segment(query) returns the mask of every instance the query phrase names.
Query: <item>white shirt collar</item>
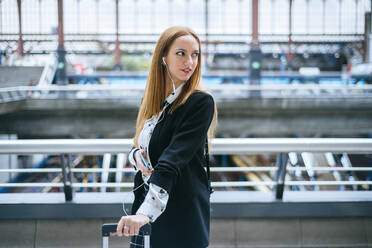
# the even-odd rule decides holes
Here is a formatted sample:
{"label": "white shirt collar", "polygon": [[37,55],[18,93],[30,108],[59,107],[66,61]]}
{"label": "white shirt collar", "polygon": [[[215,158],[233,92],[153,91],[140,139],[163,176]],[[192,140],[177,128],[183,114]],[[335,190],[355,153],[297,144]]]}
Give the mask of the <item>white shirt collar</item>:
{"label": "white shirt collar", "polygon": [[165,101],[169,104],[170,104],[177,98],[181,91],[183,86],[186,83],[184,82],[179,86],[177,87],[173,95],[173,91],[171,94],[169,94]]}

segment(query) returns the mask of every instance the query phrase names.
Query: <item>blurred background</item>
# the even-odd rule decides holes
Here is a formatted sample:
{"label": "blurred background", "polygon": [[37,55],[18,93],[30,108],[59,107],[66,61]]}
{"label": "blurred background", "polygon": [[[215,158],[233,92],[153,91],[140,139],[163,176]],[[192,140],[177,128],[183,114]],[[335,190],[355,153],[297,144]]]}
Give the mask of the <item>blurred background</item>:
{"label": "blurred background", "polygon": [[[371,1],[365,0],[0,0],[0,247],[99,247],[99,225],[123,214],[122,208],[130,207],[132,200],[131,188],[135,172],[127,160],[135,130],[136,119],[156,41],[165,29],[173,25],[190,26],[199,36],[202,43],[202,83],[214,96],[219,114],[216,135],[211,148],[212,184],[216,192],[212,196],[211,247],[368,247],[372,245],[372,48]],[[15,234],[20,225],[26,229],[21,241]],[[122,248],[128,241],[117,239],[115,245]],[[63,233],[62,237],[48,236],[49,231]]]}
{"label": "blurred background", "polygon": [[[1,0],[0,5],[0,24],[2,65],[44,65],[48,53],[57,51],[58,27],[58,14],[62,14],[63,21],[64,45],[68,66],[68,72],[81,74],[102,71],[120,70],[125,71],[147,71],[154,45],[161,32],[170,26],[177,25],[189,26],[199,34],[203,42],[203,50],[205,57],[205,72],[217,70],[238,70],[247,72],[249,68],[249,50],[254,37],[258,40],[262,54],[261,70],[266,71],[297,71],[302,67],[316,67],[321,71],[331,71],[354,70],[359,73],[368,73],[368,66],[360,65],[369,62],[369,52],[370,16],[371,2],[366,0],[264,0],[258,2],[256,18],[252,18],[252,1],[242,0],[211,0],[207,1],[185,0],[130,0],[126,1],[94,0],[63,0],[63,13],[58,13],[58,1],[38,0],[19,1],[13,0]],[[258,30],[253,30],[256,24]]]}
{"label": "blurred background", "polygon": [[[228,99],[234,110],[225,105],[221,105],[221,117],[228,115],[227,122],[234,118],[247,120],[238,130],[232,123],[223,124],[226,118],[222,118],[217,132],[225,137],[319,137],[323,136],[346,137],[367,137],[371,133],[370,120],[366,113],[369,109],[371,74],[370,17],[371,2],[366,0],[264,0],[260,1],[244,0],[212,0],[204,1],[182,0],[67,0],[63,1],[49,0],[1,0],[0,5],[0,82],[2,89],[0,93],[2,105],[0,131],[6,134],[14,134],[21,138],[83,136],[90,137],[133,137],[136,108],[129,103],[136,105],[146,81],[154,47],[159,36],[168,26],[185,25],[195,30],[202,40],[203,84],[218,98]],[[52,85],[65,85],[56,91],[24,90],[13,88],[20,86],[48,87]],[[30,108],[16,111],[14,101],[34,99],[34,111]],[[112,111],[104,124],[95,114],[104,114],[96,108],[104,108]],[[109,119],[116,113],[121,118],[125,112],[126,118],[119,123]],[[52,101],[46,104],[42,99],[58,99],[63,102],[63,107]],[[40,128],[40,118],[50,123],[49,127]],[[27,128],[21,125],[24,120],[28,122]],[[248,105],[243,107],[238,101],[244,101]],[[92,99],[89,103],[78,99]],[[67,97],[76,101],[63,101]],[[77,88],[80,84],[90,86]],[[84,115],[89,119],[80,120]],[[92,110],[91,115],[85,109]],[[242,118],[246,113],[249,118]],[[60,124],[64,128],[56,128]],[[59,120],[55,117],[57,111]]]}

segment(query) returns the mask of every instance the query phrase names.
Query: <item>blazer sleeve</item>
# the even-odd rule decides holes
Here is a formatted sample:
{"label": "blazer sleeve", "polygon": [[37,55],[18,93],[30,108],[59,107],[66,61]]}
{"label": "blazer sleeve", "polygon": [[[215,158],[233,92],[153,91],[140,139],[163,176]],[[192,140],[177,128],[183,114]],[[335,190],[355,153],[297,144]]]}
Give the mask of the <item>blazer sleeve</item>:
{"label": "blazer sleeve", "polygon": [[213,118],[214,112],[214,101],[212,95],[205,93],[197,94],[191,99],[190,100],[186,109],[181,119],[177,128],[176,128],[169,144],[159,157],[158,164],[154,167],[154,171],[148,181],[159,186],[169,192],[171,192],[173,186],[177,181],[183,167],[187,166],[197,151],[203,147],[206,139],[208,129]]}

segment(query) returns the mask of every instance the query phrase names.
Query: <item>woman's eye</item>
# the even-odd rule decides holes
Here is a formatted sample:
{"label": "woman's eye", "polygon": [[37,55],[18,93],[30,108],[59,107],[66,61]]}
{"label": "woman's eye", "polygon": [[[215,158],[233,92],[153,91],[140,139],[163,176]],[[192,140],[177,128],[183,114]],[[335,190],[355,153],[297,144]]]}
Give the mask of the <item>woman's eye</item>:
{"label": "woman's eye", "polygon": [[199,54],[200,53],[194,53],[193,56],[197,57]]}
{"label": "woman's eye", "polygon": [[180,51],[175,54],[182,56],[183,54],[184,56],[184,52]]}

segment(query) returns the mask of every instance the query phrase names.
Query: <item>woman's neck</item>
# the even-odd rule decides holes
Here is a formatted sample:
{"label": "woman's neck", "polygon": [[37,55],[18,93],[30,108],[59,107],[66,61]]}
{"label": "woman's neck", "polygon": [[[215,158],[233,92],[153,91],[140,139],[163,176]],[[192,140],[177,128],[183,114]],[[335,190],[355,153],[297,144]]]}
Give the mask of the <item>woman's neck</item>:
{"label": "woman's neck", "polygon": [[173,89],[173,85],[172,82],[169,77],[166,77],[166,97],[168,96],[184,82],[175,80],[174,83],[175,89]]}

